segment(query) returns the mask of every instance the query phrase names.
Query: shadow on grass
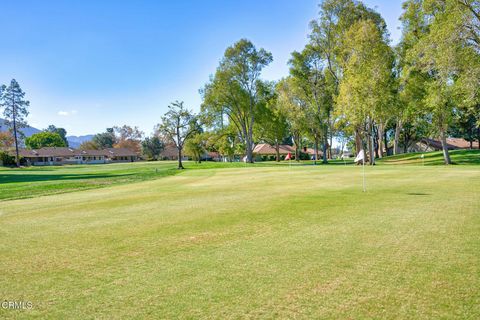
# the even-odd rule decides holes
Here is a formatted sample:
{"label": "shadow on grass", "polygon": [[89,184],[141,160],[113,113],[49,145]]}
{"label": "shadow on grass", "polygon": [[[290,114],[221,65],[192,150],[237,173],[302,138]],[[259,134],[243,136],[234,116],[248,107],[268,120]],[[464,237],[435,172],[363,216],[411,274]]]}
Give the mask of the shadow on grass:
{"label": "shadow on grass", "polygon": [[0,174],[0,184],[7,183],[31,182],[54,181],[79,180],[97,179],[118,178],[127,176],[131,176],[134,174],[117,174],[113,175],[101,174],[25,174],[21,173],[23,174],[9,175]]}
{"label": "shadow on grass", "polygon": [[413,192],[409,193],[405,193],[408,195],[415,196],[424,196],[431,195],[427,193],[423,193],[417,192],[419,193]]}

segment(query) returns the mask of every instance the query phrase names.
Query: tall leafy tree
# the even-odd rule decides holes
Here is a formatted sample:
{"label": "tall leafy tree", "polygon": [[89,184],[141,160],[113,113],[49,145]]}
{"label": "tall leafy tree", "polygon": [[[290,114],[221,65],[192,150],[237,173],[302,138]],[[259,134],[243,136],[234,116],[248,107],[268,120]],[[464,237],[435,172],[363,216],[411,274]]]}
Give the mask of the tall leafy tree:
{"label": "tall leafy tree", "polygon": [[113,127],[115,134],[115,141],[113,147],[118,148],[126,148],[131,150],[137,152],[137,153],[141,151],[141,140],[143,136],[143,132],[137,127],[133,127],[126,125],[120,126],[122,127],[117,126]]}
{"label": "tall leafy tree", "polygon": [[14,139],[11,133],[12,132],[6,131],[2,131],[4,132],[0,132],[0,153],[1,151],[5,152],[10,150],[14,145]]}
{"label": "tall leafy tree", "polygon": [[[382,36],[385,41],[388,39],[388,34],[386,24],[382,17],[375,11],[367,7],[361,1],[347,0],[323,0],[320,5],[320,13],[318,18],[310,23],[311,32],[309,36],[311,49],[316,51],[323,61],[325,68],[325,77],[330,97],[330,106],[326,108],[328,120],[324,128],[325,136],[330,136],[331,140],[335,122],[342,119],[333,119],[336,98],[339,93],[339,87],[344,75],[344,43],[349,37],[345,35],[355,23],[362,20],[369,20],[376,25]],[[357,145],[361,138],[356,136]]]}
{"label": "tall leafy tree", "polygon": [[107,128],[105,132],[97,134],[92,138],[93,144],[94,142],[98,149],[113,148],[115,143],[117,142],[114,130],[114,128]]}
{"label": "tall leafy tree", "polygon": [[4,115],[7,125],[10,126],[13,133],[15,145],[15,157],[16,165],[20,167],[19,150],[19,140],[22,134],[20,129],[27,126],[26,119],[29,113],[28,111],[29,101],[25,99],[25,94],[16,80],[12,78],[10,85],[2,90],[3,92],[1,99],[1,106],[4,107]]}
{"label": "tall leafy tree", "polygon": [[84,150],[96,150],[100,149],[99,145],[92,140],[88,140],[90,141],[85,141],[80,144],[79,149]]}
{"label": "tall leafy tree", "polygon": [[148,159],[157,160],[160,155],[160,154],[164,149],[164,145],[160,138],[156,136],[151,136],[153,137],[147,137],[143,140],[141,144],[142,150],[142,154],[146,156]]}
{"label": "tall leafy tree", "polygon": [[55,125],[49,125],[44,131],[48,132],[55,133],[59,134],[62,139],[67,147],[68,147],[68,141],[66,137],[67,133],[67,131],[63,128],[56,127]]}
{"label": "tall leafy tree", "polygon": [[306,106],[304,100],[298,98],[301,94],[300,90],[296,85],[293,77],[290,76],[283,79],[277,84],[276,89],[278,96],[278,104],[280,109],[286,120],[290,134],[291,134],[293,142],[295,146],[295,158],[298,162],[300,158],[300,151],[302,144],[302,138],[305,134],[307,130]]}
{"label": "tall leafy tree", "polygon": [[204,138],[203,132],[199,131],[186,141],[185,146],[185,153],[190,156],[191,156],[194,161],[198,163],[201,163],[202,159],[202,157],[206,151],[206,142]]}
{"label": "tall leafy tree", "polygon": [[252,152],[253,150],[253,130],[256,117],[263,103],[265,88],[265,84],[260,78],[262,69],[270,63],[273,59],[271,54],[263,49],[257,49],[250,40],[242,39],[227,49],[214,76],[202,91],[204,100],[202,107],[203,111],[214,113],[227,115],[229,119],[236,127],[245,144],[245,151],[248,162],[253,162]]}
{"label": "tall leafy tree", "polygon": [[343,46],[344,65],[343,65],[344,75],[339,87],[338,103],[338,111],[342,113],[358,134],[368,145],[370,163],[374,165],[374,143],[375,123],[380,121],[386,112],[383,107],[390,105],[392,91],[392,81],[393,53],[375,24],[370,20],[363,20],[354,24],[346,34]]}
{"label": "tall leafy tree", "polygon": [[429,74],[421,72],[418,68],[415,68],[414,63],[409,57],[409,53],[418,43],[428,30],[428,22],[424,18],[422,11],[422,5],[423,1],[417,0],[408,0],[403,3],[403,12],[400,18],[402,25],[402,36],[400,42],[397,46],[395,51],[396,55],[396,61],[395,70],[399,83],[397,106],[393,113],[395,123],[394,124],[393,154],[400,154],[400,141],[403,127],[408,128],[415,128],[417,123],[422,121],[426,116],[424,101],[426,86],[431,77]]}
{"label": "tall leafy tree", "polygon": [[297,99],[301,99],[305,107],[306,117],[306,124],[308,128],[309,135],[313,138],[316,157],[318,160],[318,144],[322,140],[323,150],[323,162],[327,164],[327,151],[329,131],[329,125],[330,113],[332,109],[331,93],[324,73],[324,60],[317,50],[314,49],[312,45],[307,45],[302,52],[293,52],[290,62],[290,72],[293,83],[298,89]]}
{"label": "tall leafy tree", "polygon": [[425,92],[422,102],[440,136],[445,164],[451,163],[446,140],[447,131],[453,120],[457,109],[475,108],[478,104],[480,96],[479,88],[480,82],[479,28],[480,6],[477,1],[467,0],[424,0],[420,5],[418,1],[411,1],[407,2],[415,11],[421,21],[426,21],[425,31],[418,37],[418,41],[407,51],[406,58],[412,69],[426,75]]}
{"label": "tall leafy tree", "polygon": [[275,147],[276,154],[276,162],[280,161],[280,144],[288,135],[288,127],[286,118],[279,105],[278,96],[274,91],[273,83],[271,88],[272,94],[270,98],[266,102],[263,112],[261,112],[255,127],[255,138],[260,141],[263,141]]}
{"label": "tall leafy tree", "polygon": [[198,122],[198,117],[191,111],[184,107],[184,103],[177,101],[169,105],[169,111],[161,118],[161,122],[157,128],[158,132],[167,140],[175,144],[178,151],[178,169],[184,169],[182,162],[182,152],[186,142],[190,138],[201,130],[201,128]]}
{"label": "tall leafy tree", "polygon": [[66,143],[58,133],[54,132],[39,132],[25,139],[25,143],[28,148],[33,149],[37,149],[45,147],[67,147]]}

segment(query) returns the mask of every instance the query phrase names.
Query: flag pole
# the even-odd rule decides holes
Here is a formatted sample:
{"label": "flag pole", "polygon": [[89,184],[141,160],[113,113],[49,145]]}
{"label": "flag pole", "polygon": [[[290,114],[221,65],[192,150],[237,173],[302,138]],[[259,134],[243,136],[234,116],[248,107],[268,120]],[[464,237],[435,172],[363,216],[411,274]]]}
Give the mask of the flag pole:
{"label": "flag pole", "polygon": [[366,192],[365,177],[365,155],[363,158],[363,192]]}

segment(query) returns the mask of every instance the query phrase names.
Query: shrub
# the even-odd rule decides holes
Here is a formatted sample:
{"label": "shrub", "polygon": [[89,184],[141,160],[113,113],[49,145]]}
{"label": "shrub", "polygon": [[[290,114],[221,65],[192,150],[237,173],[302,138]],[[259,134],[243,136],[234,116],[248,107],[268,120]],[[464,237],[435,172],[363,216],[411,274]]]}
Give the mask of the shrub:
{"label": "shrub", "polygon": [[310,160],[310,155],[308,153],[300,152],[299,158],[301,159],[299,160]]}
{"label": "shrub", "polygon": [[0,164],[4,166],[11,166],[16,164],[15,159],[15,157],[8,154],[8,153],[4,151],[0,151]]}

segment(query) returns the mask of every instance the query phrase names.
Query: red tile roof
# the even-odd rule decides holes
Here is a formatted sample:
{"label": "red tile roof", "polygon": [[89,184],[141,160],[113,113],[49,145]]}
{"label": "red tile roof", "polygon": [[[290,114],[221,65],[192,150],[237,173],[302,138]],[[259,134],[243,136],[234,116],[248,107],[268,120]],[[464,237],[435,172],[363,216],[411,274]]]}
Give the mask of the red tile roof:
{"label": "red tile roof", "polygon": [[138,156],[135,152],[125,148],[110,148],[102,150],[82,150],[65,147],[46,147],[38,149],[19,149],[19,155],[26,158],[45,157],[63,157],[86,156],[102,156],[111,157],[122,156],[120,157],[129,156]]}
{"label": "red tile roof", "polygon": [[102,150],[106,156],[110,157],[121,156],[119,157],[131,156],[135,156],[139,155],[135,152],[129,149],[125,148],[107,148],[103,150]]}
{"label": "red tile roof", "polygon": [[[261,144],[256,145],[253,151],[254,154],[265,155],[276,155],[276,152],[275,147],[265,143],[261,143]],[[294,154],[295,152],[295,147],[288,145],[280,145],[279,148],[279,153],[281,154],[285,154],[285,155],[289,153]],[[303,148],[301,148],[300,152],[305,152],[311,155],[314,155],[315,153],[313,148],[306,148],[306,152]],[[323,151],[319,150],[318,151],[319,155],[321,155]]]}
{"label": "red tile roof", "polygon": [[[253,151],[254,154],[265,155],[276,155],[276,152],[275,147],[265,143],[261,143],[261,144],[256,145]],[[280,154],[296,153],[295,152],[295,148],[291,146],[287,145],[281,145],[280,144],[279,149]]]}

